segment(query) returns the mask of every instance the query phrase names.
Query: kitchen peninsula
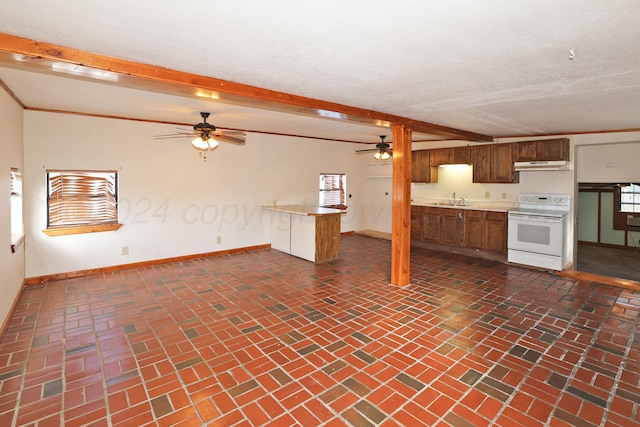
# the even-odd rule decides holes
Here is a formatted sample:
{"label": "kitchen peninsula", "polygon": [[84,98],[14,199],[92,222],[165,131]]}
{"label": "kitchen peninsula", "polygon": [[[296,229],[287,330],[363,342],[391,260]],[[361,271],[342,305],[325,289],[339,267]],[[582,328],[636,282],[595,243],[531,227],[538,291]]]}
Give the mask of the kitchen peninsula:
{"label": "kitchen peninsula", "polygon": [[270,233],[271,247],[278,250],[314,262],[321,262],[337,258],[340,245],[340,215],[344,214],[345,210],[313,206],[295,205],[271,206],[261,206],[265,210],[270,211]]}

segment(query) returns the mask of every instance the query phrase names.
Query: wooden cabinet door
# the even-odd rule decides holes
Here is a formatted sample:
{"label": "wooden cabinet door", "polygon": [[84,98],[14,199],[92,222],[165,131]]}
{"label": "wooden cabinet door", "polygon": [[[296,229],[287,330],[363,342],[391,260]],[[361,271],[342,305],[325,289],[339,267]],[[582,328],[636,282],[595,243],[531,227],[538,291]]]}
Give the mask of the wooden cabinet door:
{"label": "wooden cabinet door", "polygon": [[439,242],[441,237],[441,217],[440,208],[436,208],[424,207],[422,211],[422,239],[428,241]]}
{"label": "wooden cabinet door", "polygon": [[437,182],[437,168],[432,168],[430,164],[430,150],[418,150],[412,152],[412,159],[411,182],[417,182],[426,183]]}
{"label": "wooden cabinet door", "polygon": [[537,141],[537,155],[535,160],[545,161],[562,160],[569,160],[569,140],[565,138],[558,139]]}
{"label": "wooden cabinet door", "polygon": [[483,248],[483,236],[484,232],[483,227],[483,211],[469,210],[464,210],[464,233],[463,246],[480,249]]}
{"label": "wooden cabinet door", "polygon": [[441,242],[461,246],[463,239],[463,211],[459,209],[451,209],[447,208],[442,210],[442,219]]}
{"label": "wooden cabinet door", "polygon": [[463,146],[461,147],[456,147],[452,148],[451,163],[454,164],[471,164],[470,146]]}
{"label": "wooden cabinet door", "polygon": [[484,225],[484,249],[502,253],[506,253],[507,243],[507,213],[503,212],[496,212],[488,211],[485,212]]}
{"label": "wooden cabinet door", "polygon": [[536,141],[527,141],[523,142],[519,142],[514,144],[513,161],[535,161],[537,153],[537,146]]}
{"label": "wooden cabinet door", "polygon": [[439,148],[437,149],[433,149],[429,150],[430,152],[430,166],[436,167],[445,164],[451,164],[452,160],[453,150],[450,148]]}
{"label": "wooden cabinet door", "polygon": [[513,161],[544,161],[569,160],[569,156],[570,148],[569,139],[565,138],[560,138],[558,139],[541,140],[518,142],[513,144],[514,146]]}
{"label": "wooden cabinet door", "polygon": [[472,147],[471,151],[473,172],[473,183],[486,183],[491,182],[491,145],[481,145]]}
{"label": "wooden cabinet door", "polygon": [[506,143],[504,144],[498,144],[492,145],[492,159],[491,182],[502,183],[515,183],[519,181],[519,174],[515,170],[513,162],[513,143]]}
{"label": "wooden cabinet door", "polygon": [[422,208],[419,206],[411,206],[411,224],[410,235],[411,239],[422,240]]}

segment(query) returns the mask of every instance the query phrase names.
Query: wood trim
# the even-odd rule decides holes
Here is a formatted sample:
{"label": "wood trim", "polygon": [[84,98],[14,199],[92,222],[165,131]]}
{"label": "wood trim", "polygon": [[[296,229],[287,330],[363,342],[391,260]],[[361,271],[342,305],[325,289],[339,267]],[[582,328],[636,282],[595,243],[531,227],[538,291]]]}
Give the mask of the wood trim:
{"label": "wood trim", "polygon": [[49,236],[57,236],[77,234],[82,234],[98,232],[115,231],[119,229],[123,224],[118,223],[116,224],[92,225],[73,226],[49,228],[41,231]]}
{"label": "wood trim", "polygon": [[391,268],[391,283],[398,286],[405,286],[409,284],[410,276],[410,240],[411,208],[410,204],[411,196],[411,138],[412,130],[402,125],[393,125],[392,130],[394,144],[393,151],[392,204],[392,245]]}
{"label": "wood trim", "polygon": [[25,281],[25,286],[36,286],[50,281],[61,280],[99,274],[104,274],[136,268],[152,267],[157,265],[175,262],[189,261],[200,258],[206,258],[231,254],[272,248],[270,244],[258,245],[219,251],[188,255],[174,257],[112,266],[69,272],[55,274],[28,278]]}
{"label": "wood trim", "polygon": [[24,104],[17,96],[6,84],[1,78],[0,81],[0,88],[4,89],[7,93],[23,110],[27,108]]}
{"label": "wood trim", "polygon": [[300,96],[190,73],[165,68],[97,54],[20,37],[0,33],[0,61],[15,66],[36,68],[41,71],[51,73],[52,63],[66,63],[114,73],[118,78],[116,85],[144,90],[198,97],[205,93],[212,98],[249,107],[279,111],[294,114],[302,114],[321,118],[327,112],[338,113],[335,119],[370,125],[388,127],[394,124],[400,124],[419,132],[451,138],[473,141],[491,141],[493,137],[384,113]]}
{"label": "wood trim", "polygon": [[640,291],[640,282],[632,280],[612,277],[566,269],[556,273],[559,276],[584,281],[596,282],[632,290],[636,291]]}
{"label": "wood trim", "polygon": [[21,285],[18,292],[17,292],[13,302],[9,310],[8,310],[6,318],[4,319],[0,328],[0,337],[4,337],[4,336],[8,329],[10,320],[12,319],[15,311],[26,286],[25,281],[23,281],[22,286]]}

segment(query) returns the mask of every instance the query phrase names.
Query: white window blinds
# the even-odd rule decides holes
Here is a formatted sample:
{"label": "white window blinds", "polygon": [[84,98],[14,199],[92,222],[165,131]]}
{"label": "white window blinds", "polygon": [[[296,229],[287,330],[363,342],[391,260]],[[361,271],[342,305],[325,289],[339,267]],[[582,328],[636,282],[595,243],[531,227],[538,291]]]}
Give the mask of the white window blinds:
{"label": "white window blinds", "polygon": [[98,172],[86,171],[48,171],[47,175],[48,185],[48,228],[53,227],[81,225],[108,224],[117,223],[118,218],[117,207],[117,173],[113,171]]}
{"label": "white window blinds", "polygon": [[342,208],[346,207],[346,200],[345,196],[346,192],[346,174],[320,174],[320,181],[319,205],[323,207],[331,207]]}

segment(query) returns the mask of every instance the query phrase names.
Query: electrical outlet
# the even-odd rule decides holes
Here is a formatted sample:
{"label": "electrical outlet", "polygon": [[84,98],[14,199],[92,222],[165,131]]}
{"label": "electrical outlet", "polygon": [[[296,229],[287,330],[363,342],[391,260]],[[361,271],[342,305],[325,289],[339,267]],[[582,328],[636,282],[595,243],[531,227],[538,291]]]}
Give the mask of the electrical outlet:
{"label": "electrical outlet", "polygon": [[124,255],[128,255],[129,253],[129,247],[127,246],[123,246],[121,250],[121,254]]}
{"label": "electrical outlet", "polygon": [[504,193],[504,191],[501,195],[501,197],[503,200],[507,198],[507,193]]}
{"label": "electrical outlet", "polygon": [[490,191],[489,193],[488,191],[484,193],[484,198],[486,199],[490,199]]}
{"label": "electrical outlet", "polygon": [[217,236],[216,241],[217,244],[221,244],[222,238],[221,236]]}

